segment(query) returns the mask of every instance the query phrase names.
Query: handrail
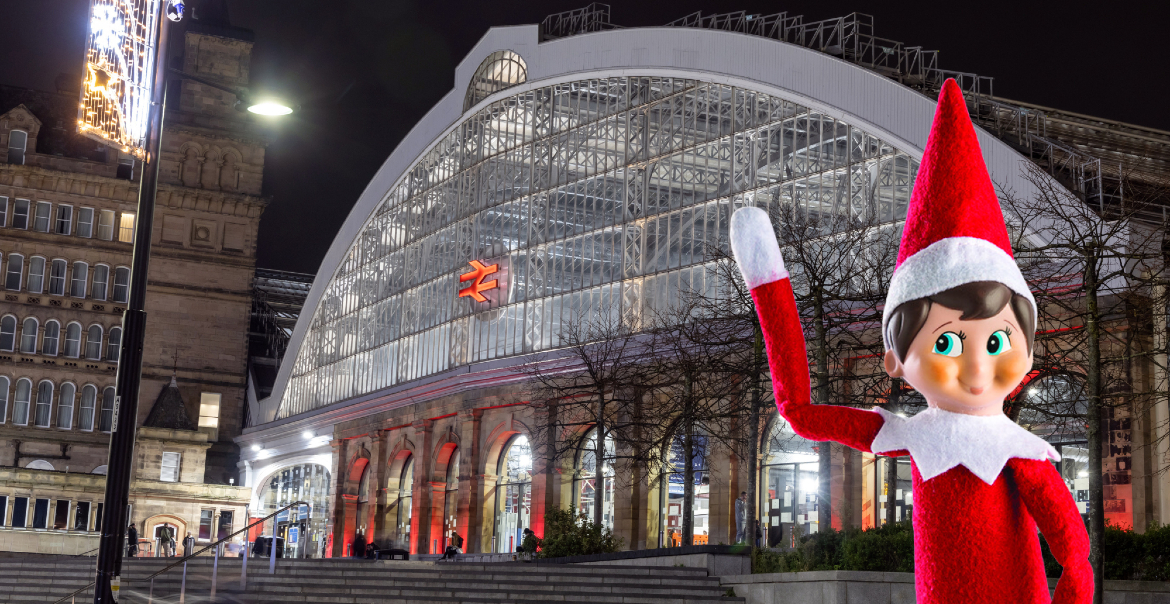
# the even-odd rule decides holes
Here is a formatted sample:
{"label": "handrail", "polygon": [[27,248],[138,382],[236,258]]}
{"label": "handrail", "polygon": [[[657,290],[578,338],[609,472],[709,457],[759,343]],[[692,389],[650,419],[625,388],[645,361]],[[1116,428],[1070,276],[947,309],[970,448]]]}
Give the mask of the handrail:
{"label": "handrail", "polygon": [[[141,580],[148,581],[177,566],[184,563],[200,554],[216,547],[235,536],[250,529],[258,524],[262,524],[271,518],[292,507],[302,505],[309,505],[307,501],[295,501],[231,534],[208,545],[194,553],[190,554]],[[96,585],[96,580],[87,585],[59,599],[51,604],[62,604],[66,601]],[[269,547],[275,548],[275,530],[273,540]]]}
{"label": "handrail", "polygon": [[73,555],[73,557],[78,557],[85,556],[94,552],[98,551],[100,549],[100,545],[99,547],[82,553]]}

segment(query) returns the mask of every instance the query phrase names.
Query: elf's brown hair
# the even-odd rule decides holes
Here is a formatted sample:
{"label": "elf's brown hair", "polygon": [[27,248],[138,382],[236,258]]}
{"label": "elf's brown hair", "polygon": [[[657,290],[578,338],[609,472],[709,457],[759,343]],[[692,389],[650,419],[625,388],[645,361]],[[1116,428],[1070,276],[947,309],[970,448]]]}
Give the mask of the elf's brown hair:
{"label": "elf's brown hair", "polygon": [[886,339],[900,361],[904,361],[912,342],[925,323],[932,304],[936,303],[950,309],[962,312],[960,320],[986,319],[995,316],[1010,304],[1014,314],[1026,338],[1027,350],[1031,351],[1034,340],[1036,319],[1034,309],[1028,299],[1014,292],[1001,283],[992,281],[979,281],[961,285],[937,294],[903,303],[892,312],[887,322]]}

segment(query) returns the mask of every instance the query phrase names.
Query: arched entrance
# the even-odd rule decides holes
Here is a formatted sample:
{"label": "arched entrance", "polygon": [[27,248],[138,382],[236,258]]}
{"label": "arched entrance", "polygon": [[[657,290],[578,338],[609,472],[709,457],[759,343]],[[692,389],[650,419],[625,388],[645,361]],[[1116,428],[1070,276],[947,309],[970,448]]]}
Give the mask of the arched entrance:
{"label": "arched entrance", "polygon": [[139,537],[139,557],[161,557],[166,554],[161,546],[162,542],[163,530],[168,531],[173,543],[170,552],[170,556],[182,556],[182,541],[187,534],[187,524],[178,518],[170,515],[149,517],[143,524],[143,530]]}
{"label": "arched entrance", "polygon": [[603,456],[603,484],[601,490],[596,487],[596,462],[597,428],[590,431],[582,442],[578,453],[573,491],[576,513],[591,520],[595,519],[595,507],[599,500],[602,507],[602,526],[612,530],[614,525],[614,466],[615,446],[612,434],[606,434]]}
{"label": "arched entrance", "polygon": [[270,520],[264,528],[264,535],[272,535],[274,529],[280,546],[283,542],[283,557],[328,557],[325,547],[328,533],[325,526],[330,513],[329,499],[330,473],[326,467],[316,464],[301,464],[280,469],[272,473],[262,484],[258,499],[258,508],[252,512],[254,517],[263,517],[297,500],[309,502],[309,506],[300,506],[283,511],[275,517],[275,528]]}
{"label": "arched entrance", "polygon": [[506,445],[497,470],[499,477],[496,490],[496,517],[493,552],[506,553],[515,552],[521,543],[524,530],[531,527],[532,499],[532,471],[533,467],[530,442],[526,435],[519,434],[512,437]]}

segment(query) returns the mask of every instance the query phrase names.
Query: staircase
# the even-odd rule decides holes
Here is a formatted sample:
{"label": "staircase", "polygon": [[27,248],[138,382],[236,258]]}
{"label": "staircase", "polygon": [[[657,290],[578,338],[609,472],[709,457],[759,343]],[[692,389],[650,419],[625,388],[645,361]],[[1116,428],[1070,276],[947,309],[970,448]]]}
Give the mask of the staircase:
{"label": "staircase", "polygon": [[[621,565],[554,565],[515,563],[441,563],[337,559],[315,560],[278,560],[275,575],[268,575],[268,559],[249,559],[247,589],[240,591],[240,558],[219,560],[216,603],[229,604],[327,603],[476,604],[550,603],[565,604],[728,604],[744,602],[744,598],[726,597],[717,577],[709,577],[705,569],[674,567],[645,567]],[[57,556],[39,556],[24,558],[0,558],[0,604],[33,602],[48,604],[93,580],[94,557],[76,558]],[[121,603],[177,603],[183,574],[181,567],[155,578],[153,588],[142,579],[165,566],[162,559],[132,559],[124,565]],[[192,604],[209,602],[212,559],[199,557],[188,564],[185,603]],[[77,602],[93,602],[91,593],[77,596]]]}

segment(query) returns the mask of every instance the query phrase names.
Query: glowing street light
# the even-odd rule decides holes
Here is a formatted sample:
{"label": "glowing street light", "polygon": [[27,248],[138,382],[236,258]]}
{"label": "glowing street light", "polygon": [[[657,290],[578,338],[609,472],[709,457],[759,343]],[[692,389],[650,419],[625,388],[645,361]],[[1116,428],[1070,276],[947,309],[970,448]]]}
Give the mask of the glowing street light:
{"label": "glowing street light", "polygon": [[267,116],[281,116],[291,114],[294,109],[277,102],[271,101],[263,101],[246,107],[248,111],[255,114]]}

